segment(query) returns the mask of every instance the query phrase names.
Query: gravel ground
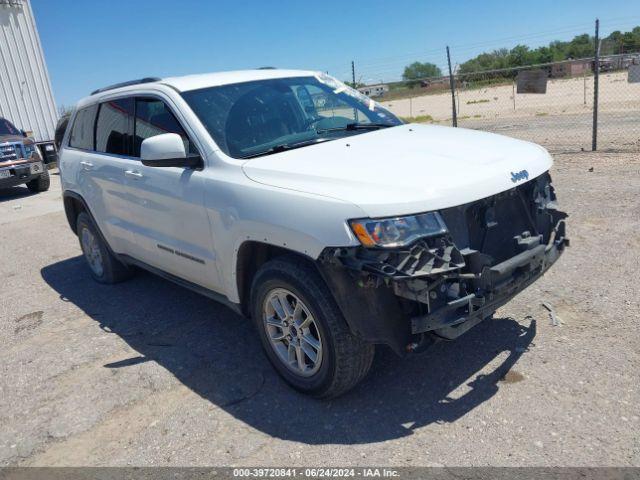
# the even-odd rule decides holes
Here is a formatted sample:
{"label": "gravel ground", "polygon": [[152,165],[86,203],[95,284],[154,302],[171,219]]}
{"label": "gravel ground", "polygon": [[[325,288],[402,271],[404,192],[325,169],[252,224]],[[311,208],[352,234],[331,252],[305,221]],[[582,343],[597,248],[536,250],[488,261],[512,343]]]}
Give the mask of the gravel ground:
{"label": "gravel ground", "polygon": [[[586,151],[590,151],[592,147],[592,113],[569,114],[515,118],[506,116],[501,116],[497,118],[481,119],[468,118],[458,121],[461,127],[488,131],[530,141],[541,144],[554,153],[568,153]],[[640,109],[636,112],[620,112],[614,113],[604,112],[599,115],[598,139],[598,150],[602,152],[613,151],[635,153],[640,154]]]}
{"label": "gravel ground", "polygon": [[[49,192],[32,196],[22,187],[0,192],[0,243],[2,247],[0,325],[0,465],[151,465],[402,466],[445,465],[640,466],[639,321],[640,300],[635,287],[640,281],[640,159],[638,154],[582,154],[557,156],[553,174],[562,206],[570,213],[569,230],[572,246],[545,277],[497,312],[495,319],[482,323],[455,342],[438,344],[422,356],[400,359],[380,348],[371,374],[358,388],[331,403],[309,399],[288,389],[269,366],[249,323],[220,305],[149,274],[140,274],[127,283],[107,287],[92,282],[62,211],[58,176]],[[542,301],[554,304],[562,324],[552,326]]]}

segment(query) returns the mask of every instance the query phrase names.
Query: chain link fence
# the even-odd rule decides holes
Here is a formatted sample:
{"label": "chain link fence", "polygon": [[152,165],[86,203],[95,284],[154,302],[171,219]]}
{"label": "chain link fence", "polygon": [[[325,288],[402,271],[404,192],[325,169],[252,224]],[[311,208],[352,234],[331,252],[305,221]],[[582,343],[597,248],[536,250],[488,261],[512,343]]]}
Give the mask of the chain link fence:
{"label": "chain link fence", "polygon": [[595,57],[499,70],[455,74],[453,91],[449,76],[416,80],[409,82],[396,82],[358,87],[360,91],[370,96],[394,113],[408,121],[452,125],[457,119],[457,126],[494,132],[538,143],[555,152],[570,152],[593,149],[594,141],[594,102],[597,97],[597,150],[640,151],[640,53],[602,57],[598,59],[598,95],[595,95]]}
{"label": "chain link fence", "polygon": [[593,95],[593,79],[587,82],[587,76],[592,77],[588,60],[576,65],[572,75],[564,74],[572,69],[562,63],[525,68],[473,73],[456,76],[456,98],[458,126],[496,132],[542,144],[555,150],[591,150],[592,140]]}

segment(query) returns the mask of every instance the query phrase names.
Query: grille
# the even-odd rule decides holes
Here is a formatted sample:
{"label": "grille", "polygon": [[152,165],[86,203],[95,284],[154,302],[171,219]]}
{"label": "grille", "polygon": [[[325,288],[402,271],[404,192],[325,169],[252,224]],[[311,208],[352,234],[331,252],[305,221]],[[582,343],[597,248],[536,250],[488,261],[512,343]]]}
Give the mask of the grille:
{"label": "grille", "polygon": [[19,148],[21,151],[19,144],[11,143],[7,143],[3,144],[0,144],[0,161],[8,161],[17,160],[18,158]]}

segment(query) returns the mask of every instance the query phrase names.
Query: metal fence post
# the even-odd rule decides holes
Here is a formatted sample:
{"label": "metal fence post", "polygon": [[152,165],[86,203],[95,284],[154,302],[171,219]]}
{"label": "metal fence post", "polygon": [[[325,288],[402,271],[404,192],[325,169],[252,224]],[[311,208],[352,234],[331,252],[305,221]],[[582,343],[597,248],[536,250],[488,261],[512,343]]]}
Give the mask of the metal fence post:
{"label": "metal fence post", "polygon": [[[351,62],[352,78],[353,90],[357,89],[355,71],[355,64],[353,60]],[[354,108],[354,119],[357,124],[359,120],[358,115],[358,110]]]}
{"label": "metal fence post", "polygon": [[449,70],[450,84],[452,99],[452,126],[457,128],[457,114],[456,110],[455,89],[455,82],[451,66],[451,62],[450,55],[449,46],[446,47],[448,66]]}
{"label": "metal fence post", "polygon": [[352,81],[353,87],[355,90],[356,86],[355,68],[355,66],[354,61],[352,60],[351,64],[352,76]]}
{"label": "metal fence post", "polygon": [[592,151],[597,151],[597,138],[598,116],[599,81],[599,71],[600,67],[599,60],[600,49],[599,32],[599,19],[596,19],[595,26],[595,45],[594,68],[594,94],[593,117],[592,144]]}

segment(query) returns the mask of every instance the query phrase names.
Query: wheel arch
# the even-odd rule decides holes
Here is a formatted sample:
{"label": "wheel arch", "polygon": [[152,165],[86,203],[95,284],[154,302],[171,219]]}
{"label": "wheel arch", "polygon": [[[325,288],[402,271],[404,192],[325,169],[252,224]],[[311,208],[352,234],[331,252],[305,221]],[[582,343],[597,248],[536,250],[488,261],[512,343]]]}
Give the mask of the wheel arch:
{"label": "wheel arch", "polygon": [[118,256],[113,250],[103,233],[99,225],[86,202],[82,196],[76,192],[68,190],[63,193],[63,199],[66,217],[72,231],[77,235],[77,220],[80,213],[84,212],[90,217],[98,233],[108,249],[113,255]]}
{"label": "wheel arch", "polygon": [[251,287],[254,277],[262,265],[271,260],[278,257],[287,256],[298,259],[317,269],[317,265],[313,258],[300,252],[295,251],[287,248],[263,242],[251,240],[246,240],[239,247],[236,257],[235,268],[236,286],[238,293],[239,301],[244,315],[250,317],[250,307]]}
{"label": "wheel arch", "polygon": [[81,212],[85,212],[95,221],[86,203],[80,194],[72,191],[65,191],[63,194],[63,203],[67,220],[72,231],[77,235],[77,220],[78,216]]}

